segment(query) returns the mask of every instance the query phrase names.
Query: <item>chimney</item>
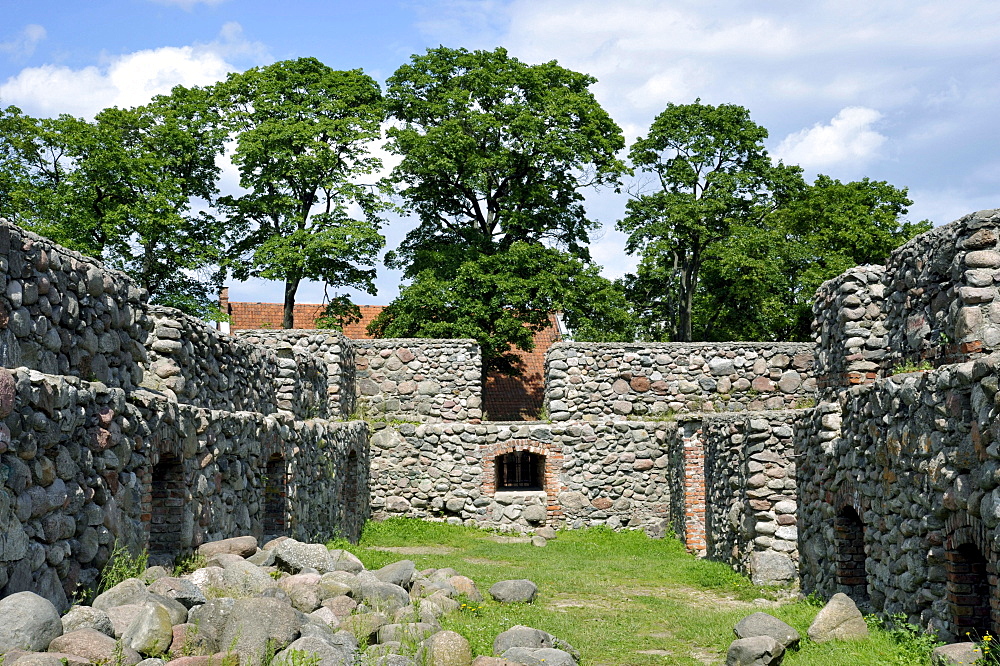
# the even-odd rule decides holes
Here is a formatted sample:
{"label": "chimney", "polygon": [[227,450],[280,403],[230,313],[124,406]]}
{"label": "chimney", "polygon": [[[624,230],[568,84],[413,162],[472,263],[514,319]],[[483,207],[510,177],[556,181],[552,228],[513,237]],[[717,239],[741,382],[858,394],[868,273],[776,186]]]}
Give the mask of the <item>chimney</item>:
{"label": "chimney", "polygon": [[[219,297],[219,308],[223,315],[230,315],[229,296],[229,288],[225,286],[220,288]],[[230,333],[230,322],[228,321],[218,321],[217,326],[218,330],[225,333]]]}

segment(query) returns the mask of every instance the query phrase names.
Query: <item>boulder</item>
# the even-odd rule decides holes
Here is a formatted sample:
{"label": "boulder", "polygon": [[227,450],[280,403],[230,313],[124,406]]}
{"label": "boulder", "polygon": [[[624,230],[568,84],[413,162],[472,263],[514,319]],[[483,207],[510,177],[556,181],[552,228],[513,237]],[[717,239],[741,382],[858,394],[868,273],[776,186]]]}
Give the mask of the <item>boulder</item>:
{"label": "boulder", "polygon": [[726,658],[725,666],[776,666],[781,663],[785,650],[779,642],[769,636],[756,636],[756,637],[737,639],[729,647]]}
{"label": "boulder", "polygon": [[245,665],[257,666],[261,661],[269,642],[277,650],[283,650],[301,634],[302,620],[300,614],[289,605],[275,599],[265,598],[235,600],[220,637],[220,645],[227,646],[233,645],[235,651],[241,656],[240,663]]}
{"label": "boulder", "polygon": [[290,538],[281,541],[274,547],[275,559],[277,565],[290,571],[295,574],[305,568],[314,569],[322,573],[338,570],[330,550],[320,544],[306,544]]}
{"label": "boulder", "polygon": [[516,663],[499,657],[480,656],[475,658],[470,666],[519,666]]}
{"label": "boulder", "polygon": [[382,582],[389,583],[405,588],[409,588],[412,580],[416,572],[416,568],[414,562],[407,560],[402,560],[387,565],[378,570],[374,571],[374,575]]}
{"label": "boulder", "polygon": [[344,618],[341,623],[341,628],[350,633],[359,639],[363,639],[371,642],[375,642],[376,634],[379,628],[387,623],[387,619],[385,615],[381,613],[361,613]]}
{"label": "boulder", "polygon": [[406,590],[399,586],[391,583],[376,582],[362,584],[361,595],[365,604],[377,610],[390,612],[408,605],[410,598]]}
{"label": "boulder", "polygon": [[472,652],[469,642],[461,635],[452,631],[440,631],[423,640],[417,654],[417,662],[429,666],[470,666],[472,659]]}
{"label": "boulder", "polygon": [[177,601],[189,609],[197,605],[206,603],[207,598],[195,583],[188,579],[171,577],[164,577],[153,582],[148,588],[149,592]]}
{"label": "boulder", "polygon": [[795,648],[800,640],[800,636],[796,630],[786,623],[766,613],[757,612],[740,620],[735,626],[734,631],[736,637],[740,639],[761,636],[770,636],[782,645],[784,649]]}
{"label": "boulder", "polygon": [[453,576],[446,581],[456,590],[459,595],[463,595],[471,601],[478,603],[483,601],[483,596],[472,579],[464,576]]}
{"label": "boulder", "polygon": [[836,593],[817,615],[807,631],[808,638],[817,643],[821,643],[833,640],[853,640],[867,638],[869,634],[866,622],[852,599],[843,593]]}
{"label": "boulder", "polygon": [[357,573],[363,570],[364,566],[358,558],[346,550],[335,549],[330,551],[330,555],[333,560],[334,570],[342,571],[346,571],[350,573]]}
{"label": "boulder", "polygon": [[418,622],[413,623],[391,624],[386,624],[380,627],[377,632],[377,643],[395,642],[411,644],[411,645],[420,641],[439,630],[439,627],[433,624]]}
{"label": "boulder", "polygon": [[0,600],[0,654],[17,649],[35,652],[40,652],[48,649],[51,641],[63,634],[63,627],[59,613],[52,602],[32,592],[25,591],[10,595]]}
{"label": "boulder", "polygon": [[149,594],[146,584],[138,578],[129,578],[116,585],[95,598],[91,605],[95,608],[105,610],[112,607],[133,604],[144,604],[148,599]]}
{"label": "boulder", "polygon": [[113,632],[112,636],[115,638],[121,638],[132,622],[142,611],[145,604],[140,604],[139,603],[110,607],[106,611],[113,628]]}
{"label": "boulder", "polygon": [[244,558],[254,555],[257,551],[257,541],[255,537],[251,536],[241,536],[213,542],[205,543],[198,547],[198,554],[208,558],[218,554],[234,554]]}
{"label": "boulder", "polygon": [[[116,640],[96,630],[84,628],[62,635],[53,640],[48,647],[51,652],[62,652],[76,655],[95,663],[102,662],[108,664],[116,664]],[[132,666],[139,663],[142,659],[138,652],[129,647],[122,645],[123,665]]]}
{"label": "boulder", "polygon": [[217,650],[218,639],[215,627],[191,623],[184,623],[172,627],[172,638],[170,650],[174,656],[207,656]]}
{"label": "boulder", "polygon": [[291,603],[295,608],[305,613],[309,613],[320,607],[321,600],[320,579],[319,574],[295,574],[281,579],[278,583],[279,587],[286,592]]}
{"label": "boulder", "polygon": [[547,632],[522,625],[517,625],[497,635],[493,643],[493,653],[499,655],[514,647],[539,648],[549,648],[554,647],[554,637]]}
{"label": "boulder", "polygon": [[[73,654],[54,652],[46,652],[42,653],[34,652],[24,654],[16,659],[17,663],[23,666],[91,666],[90,662],[84,658]],[[12,665],[15,660],[11,660]]]}
{"label": "boulder", "polygon": [[64,634],[83,628],[91,628],[112,637],[114,636],[114,628],[106,612],[89,606],[73,606],[61,619]]}
{"label": "boulder", "polygon": [[934,666],[955,666],[964,665],[969,666],[976,663],[982,656],[974,642],[964,642],[940,646],[934,649],[931,654],[931,661]]}
{"label": "boulder", "polygon": [[795,563],[788,554],[769,550],[751,553],[750,566],[752,582],[756,585],[779,585],[789,583],[797,579],[798,571]]}
{"label": "boulder", "polygon": [[141,612],[135,617],[121,637],[123,644],[144,655],[153,655],[165,653],[170,646],[173,638],[171,617],[166,608],[154,602],[147,602],[143,607]]}
{"label": "boulder", "polygon": [[489,593],[497,602],[504,603],[531,603],[534,599],[537,593],[538,588],[532,581],[525,579],[499,581],[489,589]]}
{"label": "boulder", "polygon": [[314,637],[302,637],[289,644],[287,648],[276,654],[272,662],[273,666],[297,666],[303,662],[295,657],[295,652],[313,655],[319,659],[317,666],[349,666],[354,664],[354,650],[344,645],[336,645]]}
{"label": "boulder", "polygon": [[553,648],[531,648],[515,647],[509,649],[502,655],[504,659],[526,666],[577,666],[576,660],[567,652]]}

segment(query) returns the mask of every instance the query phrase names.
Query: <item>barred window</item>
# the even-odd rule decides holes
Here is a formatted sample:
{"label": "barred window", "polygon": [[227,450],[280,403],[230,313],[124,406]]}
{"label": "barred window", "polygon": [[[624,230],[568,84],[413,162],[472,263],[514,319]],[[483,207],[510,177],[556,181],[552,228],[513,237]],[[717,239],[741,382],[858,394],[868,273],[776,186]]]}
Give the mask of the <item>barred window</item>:
{"label": "barred window", "polygon": [[544,480],[545,456],[526,451],[515,451],[510,453],[497,456],[495,460],[496,476],[496,488],[497,492],[521,490],[538,491],[544,490]]}

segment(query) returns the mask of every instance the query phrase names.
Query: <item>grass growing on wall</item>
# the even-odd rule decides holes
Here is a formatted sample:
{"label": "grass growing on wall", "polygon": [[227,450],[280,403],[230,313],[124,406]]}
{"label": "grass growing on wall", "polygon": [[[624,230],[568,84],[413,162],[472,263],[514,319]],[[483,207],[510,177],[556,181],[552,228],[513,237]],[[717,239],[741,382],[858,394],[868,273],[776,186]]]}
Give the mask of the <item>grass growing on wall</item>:
{"label": "grass growing on wall", "polygon": [[[741,618],[761,609],[795,626],[803,638],[803,647],[786,655],[783,665],[796,666],[930,664],[928,646],[904,632],[884,630],[874,625],[871,639],[853,643],[812,644],[805,633],[820,606],[795,599],[783,591],[756,587],[724,564],[690,557],[676,539],[649,539],[641,532],[616,532],[603,528],[562,532],[544,548],[509,542],[501,535],[469,528],[409,519],[367,523],[358,546],[350,547],[371,570],[401,559],[415,560],[418,569],[451,567],[474,580],[487,599],[443,618],[443,627],[465,635],[476,655],[492,655],[492,642],[496,635],[518,623],[545,630],[573,645],[581,654],[583,666],[699,665],[724,662],[726,650],[733,639],[732,628]],[[487,590],[495,581],[528,577],[540,587],[535,604],[502,606],[490,600]]]}

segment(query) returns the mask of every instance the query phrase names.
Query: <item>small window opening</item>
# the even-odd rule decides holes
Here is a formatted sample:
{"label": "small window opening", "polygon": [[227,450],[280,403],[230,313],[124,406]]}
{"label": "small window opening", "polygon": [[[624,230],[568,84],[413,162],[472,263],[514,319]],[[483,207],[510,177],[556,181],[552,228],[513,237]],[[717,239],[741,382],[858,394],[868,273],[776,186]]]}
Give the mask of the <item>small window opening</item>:
{"label": "small window opening", "polygon": [[287,477],[284,459],[280,456],[272,456],[268,461],[266,467],[266,480],[264,492],[264,515],[263,528],[265,536],[279,536],[284,535],[286,527],[287,505]]}
{"label": "small window opening", "polygon": [[346,475],[344,483],[344,504],[351,509],[356,507],[358,500],[358,478],[359,474],[358,465],[358,457],[356,451],[351,451],[348,456],[346,467]]}
{"label": "small window opening", "polygon": [[990,598],[990,588],[987,570],[987,561],[975,544],[964,544],[947,554],[948,599],[951,607],[956,634],[961,637],[968,632],[974,637],[982,637],[989,633],[993,633]]}
{"label": "small window opening", "polygon": [[544,491],[544,480],[545,456],[526,451],[515,451],[510,453],[497,456],[495,460],[496,476],[496,488],[497,492],[510,491]]}

